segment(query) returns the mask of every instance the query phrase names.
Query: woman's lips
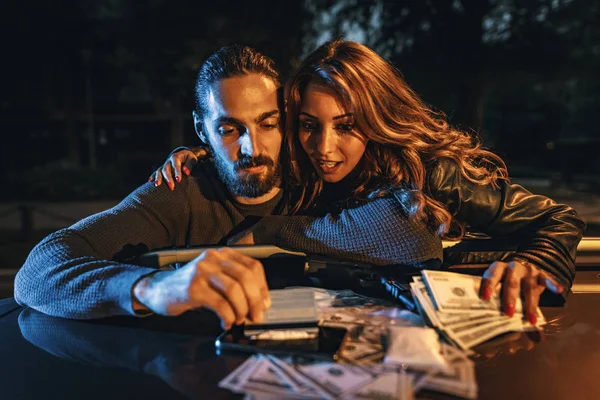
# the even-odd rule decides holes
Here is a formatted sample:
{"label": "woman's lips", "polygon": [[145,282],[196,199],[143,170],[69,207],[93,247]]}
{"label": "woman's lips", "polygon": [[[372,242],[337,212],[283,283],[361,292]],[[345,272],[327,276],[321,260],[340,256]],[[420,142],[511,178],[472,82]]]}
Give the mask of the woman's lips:
{"label": "woman's lips", "polygon": [[321,171],[326,174],[330,174],[334,173],[341,167],[342,163],[342,162],[333,161],[325,160],[314,160],[316,164]]}

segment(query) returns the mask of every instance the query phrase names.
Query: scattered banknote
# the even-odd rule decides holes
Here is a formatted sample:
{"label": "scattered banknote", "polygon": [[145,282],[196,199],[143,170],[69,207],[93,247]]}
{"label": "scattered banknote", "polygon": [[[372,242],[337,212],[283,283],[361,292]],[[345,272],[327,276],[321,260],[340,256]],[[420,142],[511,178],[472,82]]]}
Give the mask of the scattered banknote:
{"label": "scattered banknote", "polygon": [[464,350],[469,349],[496,336],[512,331],[522,331],[538,329],[547,322],[538,306],[537,313],[537,324],[534,326],[524,319],[520,298],[515,306],[516,311],[514,317],[509,317],[501,312],[500,293],[500,287],[494,292],[490,301],[481,300],[478,295],[482,278],[463,274],[443,271],[428,271],[424,270],[421,277],[415,277],[410,286],[419,311],[427,324],[437,329],[440,334],[450,343],[454,344]]}
{"label": "scattered banknote", "polygon": [[258,355],[252,356],[219,383],[220,387],[228,389],[236,393],[245,394],[247,399],[261,400],[268,399],[298,399],[302,398],[329,399],[413,399],[417,393],[441,392],[473,400],[477,395],[477,384],[475,379],[474,364],[462,351],[442,343],[442,355],[450,366],[450,371],[434,370],[430,371],[414,370],[406,365],[381,364],[366,366],[329,362],[306,363],[290,359],[283,359],[268,355]]}
{"label": "scattered banknote", "polygon": [[441,392],[469,399],[475,398],[477,394],[474,365],[465,351],[442,342],[438,349],[448,368],[425,368],[421,365],[383,363],[395,331],[390,326],[424,329],[425,323],[418,315],[402,310],[383,300],[368,298],[347,290],[335,292],[315,288],[315,296],[320,324],[328,326],[342,326],[349,331],[338,353],[338,362],[327,362],[269,355],[256,355],[249,358],[220,382],[219,386],[244,395],[246,399],[260,400],[290,398],[343,399],[412,399],[420,392]]}

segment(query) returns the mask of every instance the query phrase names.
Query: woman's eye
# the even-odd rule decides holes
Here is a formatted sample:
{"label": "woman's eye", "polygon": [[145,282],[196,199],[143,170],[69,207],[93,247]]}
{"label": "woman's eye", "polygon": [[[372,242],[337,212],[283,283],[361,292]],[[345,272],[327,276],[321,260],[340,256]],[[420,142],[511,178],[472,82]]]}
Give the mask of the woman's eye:
{"label": "woman's eye", "polygon": [[305,121],[301,121],[300,124],[301,128],[304,130],[308,131],[312,131],[316,130],[317,127],[316,124],[309,122]]}
{"label": "woman's eye", "polygon": [[354,129],[354,124],[338,124],[335,129],[343,133],[349,133],[353,131]]}

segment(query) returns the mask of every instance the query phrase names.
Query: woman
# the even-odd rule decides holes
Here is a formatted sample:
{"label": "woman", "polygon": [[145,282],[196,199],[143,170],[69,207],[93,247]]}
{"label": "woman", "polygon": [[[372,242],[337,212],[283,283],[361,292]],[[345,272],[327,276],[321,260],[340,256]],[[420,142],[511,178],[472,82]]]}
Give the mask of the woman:
{"label": "woman", "polygon": [[[395,68],[370,49],[360,44],[347,41],[333,41],[323,45],[310,54],[287,84],[286,151],[282,155],[282,164],[290,166],[288,204],[291,214],[304,214],[300,217],[265,217],[254,230],[261,232],[260,225],[279,224],[293,230],[294,218],[309,218],[334,204],[343,208],[358,202],[373,201],[379,197],[393,195],[411,219],[425,221],[442,237],[461,239],[467,226],[495,237],[506,236],[518,237],[521,242],[516,252],[503,261],[494,262],[485,272],[481,293],[482,299],[489,299],[493,289],[504,281],[503,310],[509,317],[515,313],[515,304],[522,291],[529,320],[535,325],[535,312],[541,293],[546,289],[565,298],[575,274],[574,260],[576,249],[585,225],[573,209],[542,196],[534,195],[518,185],[510,184],[505,164],[499,157],[484,149],[466,133],[453,129],[441,115],[432,111],[406,83]],[[182,164],[189,170],[189,160],[196,157],[190,152],[183,151],[174,154],[161,170],[165,176]],[[285,245],[280,234],[259,242]],[[160,185],[160,168],[154,175]]]}

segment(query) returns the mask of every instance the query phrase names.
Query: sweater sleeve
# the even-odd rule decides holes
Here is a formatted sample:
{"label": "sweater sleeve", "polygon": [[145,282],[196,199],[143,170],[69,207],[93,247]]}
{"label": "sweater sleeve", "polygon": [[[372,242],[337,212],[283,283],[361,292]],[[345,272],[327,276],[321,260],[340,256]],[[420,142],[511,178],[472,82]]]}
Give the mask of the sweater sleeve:
{"label": "sweater sleeve", "polygon": [[252,230],[256,244],[272,244],[280,247],[317,255],[358,262],[370,263],[375,265],[400,264],[423,266],[427,260],[442,260],[442,249],[441,240],[424,223],[407,218],[396,199],[391,197],[376,199],[353,208],[344,209],[338,214],[329,213],[323,216],[268,216],[261,219]]}
{"label": "sweater sleeve", "polygon": [[137,280],[155,270],[126,263],[126,259],[154,249],[183,243],[189,219],[189,201],[186,195],[186,185],[178,185],[173,192],[165,186],[155,187],[151,184],[145,184],[132,193],[115,207],[82,220],[72,226],[49,235],[32,250],[21,269],[17,273],[14,284],[14,294],[17,302],[50,315],[76,319],[95,318],[118,315],[135,315],[132,306],[132,287]]}

